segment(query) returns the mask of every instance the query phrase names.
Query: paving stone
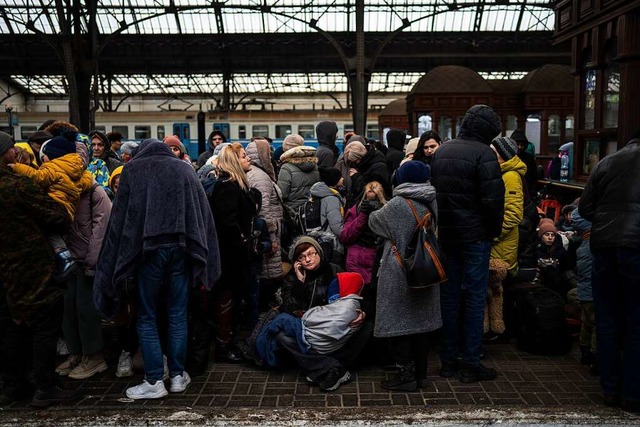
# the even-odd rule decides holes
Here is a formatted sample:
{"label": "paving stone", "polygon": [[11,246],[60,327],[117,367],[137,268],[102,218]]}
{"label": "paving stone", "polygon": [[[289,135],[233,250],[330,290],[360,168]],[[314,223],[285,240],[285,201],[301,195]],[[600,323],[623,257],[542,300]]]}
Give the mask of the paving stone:
{"label": "paving stone", "polygon": [[333,395],[328,395],[326,398],[326,406],[329,407],[343,407],[343,402],[342,395],[331,394]]}
{"label": "paving stone", "polygon": [[[116,378],[112,371],[81,382],[64,379],[65,387],[79,390],[84,396],[81,400],[58,408],[74,410],[90,410],[117,409],[135,410],[140,407],[178,409],[189,407],[245,408],[342,408],[385,406],[410,406],[418,408],[466,404],[487,406],[514,405],[522,407],[597,405],[603,404],[597,377],[591,376],[586,368],[578,364],[579,352],[576,348],[570,355],[559,357],[548,357],[531,355],[518,351],[514,344],[491,345],[484,363],[497,369],[499,375],[496,380],[465,385],[454,378],[445,379],[438,375],[440,364],[435,354],[430,354],[427,385],[414,393],[392,392],[382,389],[380,382],[393,376],[395,372],[367,366],[353,373],[353,380],[331,393],[322,392],[318,386],[308,384],[300,370],[292,368],[282,371],[263,370],[259,367],[229,364],[211,364],[206,373],[195,378],[184,394],[171,394],[163,399],[128,402],[121,401],[127,388],[140,383],[142,376],[138,374],[129,378]],[[24,411],[29,403],[28,399],[2,408],[6,411]]]}
{"label": "paving stone", "polygon": [[228,401],[226,407],[260,407],[261,398],[257,397],[238,396],[236,397],[231,397]]}
{"label": "paving stone", "polygon": [[402,393],[392,393],[391,396],[391,404],[394,405],[400,405],[404,406],[408,404],[409,402],[408,397],[406,394]]}
{"label": "paving stone", "polygon": [[208,406],[212,403],[213,399],[213,396],[207,395],[209,396],[201,396],[195,401],[194,406]]}
{"label": "paving stone", "polygon": [[461,405],[462,404],[473,404],[476,402],[475,401],[471,393],[455,393],[455,397]]}

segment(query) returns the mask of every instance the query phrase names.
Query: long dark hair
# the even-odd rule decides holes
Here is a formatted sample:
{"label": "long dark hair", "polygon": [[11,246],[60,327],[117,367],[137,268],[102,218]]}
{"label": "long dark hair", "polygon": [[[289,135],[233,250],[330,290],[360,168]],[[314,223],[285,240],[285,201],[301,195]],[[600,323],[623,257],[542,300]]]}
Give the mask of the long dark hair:
{"label": "long dark hair", "polygon": [[424,145],[428,140],[433,139],[440,145],[442,144],[442,140],[438,133],[432,130],[428,130],[421,135],[416,149],[414,153],[413,160],[421,161],[426,163],[429,159],[424,153]]}

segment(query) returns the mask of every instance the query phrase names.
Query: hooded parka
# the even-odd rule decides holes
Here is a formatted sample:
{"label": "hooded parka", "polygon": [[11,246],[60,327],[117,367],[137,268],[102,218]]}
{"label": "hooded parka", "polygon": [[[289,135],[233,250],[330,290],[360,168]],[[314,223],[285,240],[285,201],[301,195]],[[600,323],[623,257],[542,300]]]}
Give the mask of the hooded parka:
{"label": "hooded parka", "polygon": [[[263,168],[266,153],[266,158],[267,166],[273,174],[273,170],[268,157],[268,144],[266,141],[258,140],[248,144],[246,150],[247,156],[251,159],[252,167],[246,174],[250,187],[258,189],[261,193],[262,201],[261,215],[263,216],[266,222],[271,242],[276,242],[280,247],[281,231],[280,222],[283,216],[283,209],[280,201],[282,197],[280,189]],[[280,249],[274,254],[268,253],[263,259],[263,265],[261,277],[269,279],[281,277],[283,275],[282,262]]]}
{"label": "hooded parka", "polygon": [[320,180],[320,175],[318,170],[316,152],[315,148],[306,146],[299,146],[286,151],[281,158],[282,165],[278,177],[278,185],[282,193],[283,202],[291,209],[296,210],[309,198],[311,186]]}

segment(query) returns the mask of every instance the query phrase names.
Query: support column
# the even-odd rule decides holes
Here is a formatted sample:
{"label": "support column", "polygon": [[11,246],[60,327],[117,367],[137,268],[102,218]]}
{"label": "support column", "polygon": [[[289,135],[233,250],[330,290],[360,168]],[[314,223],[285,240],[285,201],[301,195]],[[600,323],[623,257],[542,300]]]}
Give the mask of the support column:
{"label": "support column", "polygon": [[230,97],[231,92],[230,88],[231,82],[231,74],[225,70],[223,73],[223,92],[222,107],[221,105],[223,111],[231,111],[231,95]]}
{"label": "support column", "polygon": [[349,74],[349,81],[351,90],[354,126],[355,132],[360,135],[366,135],[366,123],[368,107],[368,84],[370,80],[370,75],[365,70],[366,63],[365,50],[364,15],[365,4],[364,0],[356,0],[356,45],[355,68],[350,67]]}

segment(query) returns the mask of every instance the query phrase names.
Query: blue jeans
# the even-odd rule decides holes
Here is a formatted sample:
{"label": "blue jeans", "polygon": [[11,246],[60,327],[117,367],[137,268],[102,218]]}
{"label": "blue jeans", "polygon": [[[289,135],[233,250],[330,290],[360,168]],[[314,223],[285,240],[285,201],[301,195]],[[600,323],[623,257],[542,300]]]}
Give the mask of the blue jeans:
{"label": "blue jeans", "polygon": [[603,394],[610,396],[621,396],[624,400],[640,402],[640,249],[618,247],[593,250],[593,267],[592,284],[596,319],[597,363]]}
{"label": "blue jeans", "polygon": [[477,366],[481,363],[479,357],[482,344],[484,311],[486,301],[488,282],[490,250],[491,246],[490,241],[479,241],[470,243],[464,243],[457,245],[442,245],[446,258],[446,270],[448,277],[448,282],[441,285],[441,306],[443,325],[443,346],[441,354],[441,358],[444,363],[453,363],[461,350],[464,363],[470,366]]}
{"label": "blue jeans", "polygon": [[183,374],[187,347],[187,307],[189,280],[188,259],[186,254],[182,248],[162,248],[147,254],[138,273],[138,288],[139,292],[137,329],[144,363],[146,379],[151,385],[164,377],[163,356],[157,326],[157,309],[161,294],[166,298],[166,302],[169,324],[167,354],[170,377]]}

